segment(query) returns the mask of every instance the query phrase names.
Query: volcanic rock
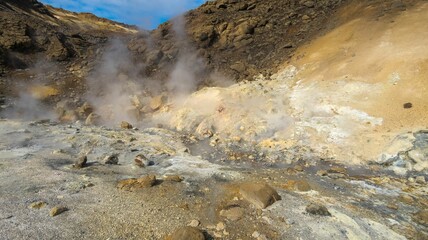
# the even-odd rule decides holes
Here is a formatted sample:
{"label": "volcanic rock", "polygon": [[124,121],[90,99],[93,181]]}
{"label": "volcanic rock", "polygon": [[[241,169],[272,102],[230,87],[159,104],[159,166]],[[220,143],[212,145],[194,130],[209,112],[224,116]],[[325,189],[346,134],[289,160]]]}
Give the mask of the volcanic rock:
{"label": "volcanic rock", "polygon": [[53,207],[50,211],[50,216],[53,217],[58,215],[64,212],[70,210],[67,207],[63,206],[57,206]]}
{"label": "volcanic rock", "polygon": [[204,240],[206,239],[204,233],[200,230],[198,228],[194,227],[186,226],[188,227],[182,227],[174,231],[172,234],[165,238],[165,240]]}
{"label": "volcanic rock", "polygon": [[183,177],[176,175],[168,175],[163,177],[164,181],[177,182],[182,182],[184,180]]}
{"label": "volcanic rock", "polygon": [[146,167],[144,166],[148,165],[148,159],[142,154],[138,154],[134,159],[134,161],[135,165],[141,167]]}
{"label": "volcanic rock", "polygon": [[306,192],[312,190],[312,188],[309,183],[305,180],[288,180],[286,184],[285,183],[284,188],[288,190],[295,191]]}
{"label": "volcanic rock", "polygon": [[245,212],[246,211],[242,208],[238,206],[232,206],[234,207],[227,208],[220,211],[220,216],[226,217],[228,219],[232,221],[236,221],[240,219],[241,219]]}
{"label": "volcanic rock", "polygon": [[120,126],[121,126],[122,129],[132,129],[133,127],[131,124],[125,121],[122,121]]}
{"label": "volcanic rock", "polygon": [[80,157],[79,158],[76,162],[74,165],[73,163],[73,167],[78,169],[83,168],[86,166],[87,162],[87,156],[85,155]]}
{"label": "volcanic rock", "polygon": [[149,175],[136,179],[138,178],[135,178],[120,180],[117,185],[117,188],[122,190],[129,191],[135,191],[133,190],[148,188],[154,186],[156,183],[156,177],[153,175]]}
{"label": "volcanic rock", "polygon": [[105,156],[104,160],[103,158],[104,164],[106,164],[117,165],[119,161],[119,157],[118,159],[119,154],[115,153],[110,155]]}
{"label": "volcanic rock", "polygon": [[43,201],[36,201],[38,202],[34,202],[30,204],[29,208],[36,209],[40,209],[46,206],[47,203]]}
{"label": "volcanic rock", "polygon": [[308,212],[310,214],[314,215],[327,216],[331,216],[330,212],[328,210],[325,206],[317,204],[311,203],[306,208],[306,212]]}
{"label": "volcanic rock", "polygon": [[271,205],[275,202],[279,200],[281,200],[281,198],[277,192],[277,191],[267,184],[263,183],[244,183],[240,185],[239,190],[240,193],[244,199],[258,208],[263,209]]}
{"label": "volcanic rock", "polygon": [[195,219],[191,221],[188,225],[188,226],[193,227],[198,227],[200,225],[200,221]]}

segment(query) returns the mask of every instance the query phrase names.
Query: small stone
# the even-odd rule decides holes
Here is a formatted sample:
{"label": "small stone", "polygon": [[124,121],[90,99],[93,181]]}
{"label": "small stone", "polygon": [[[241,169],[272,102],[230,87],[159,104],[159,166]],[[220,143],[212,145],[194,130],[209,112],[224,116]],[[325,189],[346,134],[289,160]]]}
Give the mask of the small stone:
{"label": "small stone", "polygon": [[172,234],[165,238],[165,240],[204,240],[206,239],[204,233],[199,229],[195,227],[192,227],[188,226],[186,227],[182,227],[173,232]]}
{"label": "small stone", "polygon": [[120,127],[123,129],[132,129],[133,127],[131,124],[125,121],[122,121]]}
{"label": "small stone", "polygon": [[220,216],[226,217],[228,219],[232,221],[237,221],[237,220],[241,219],[245,212],[243,208],[239,207],[232,207],[230,208],[221,210],[220,212]]}
{"label": "small stone", "polygon": [[245,184],[241,184],[239,191],[245,200],[252,204],[258,208],[263,209],[271,205],[275,202],[279,200],[281,200],[281,198],[277,192],[277,191],[267,184],[259,183],[243,183]]}
{"label": "small stone", "polygon": [[294,168],[295,170],[299,172],[303,172],[304,170],[303,166],[299,165],[296,165]]}
{"label": "small stone", "polygon": [[334,166],[332,167],[328,170],[326,171],[329,173],[333,173],[346,174],[347,172],[347,170],[345,168],[337,166]]}
{"label": "small stone", "polygon": [[412,108],[413,106],[413,104],[409,102],[404,104],[403,103],[403,108],[408,109]]}
{"label": "small stone", "polygon": [[223,222],[219,222],[216,226],[216,230],[219,231],[221,231],[225,229],[226,227],[224,223]]}
{"label": "small stone", "polygon": [[313,1],[307,1],[303,2],[303,5],[309,8],[313,8],[315,6],[315,2]]}
{"label": "small stone", "polygon": [[302,18],[302,20],[308,20],[311,18],[307,15],[303,15]]}
{"label": "small stone", "polygon": [[143,154],[139,154],[134,158],[134,162],[136,166],[141,167],[145,167],[146,165],[147,162],[148,164],[148,160]]}
{"label": "small stone", "polygon": [[117,165],[119,161],[118,154],[114,153],[115,154],[107,155],[104,159],[104,163],[106,164]]}
{"label": "small stone", "polygon": [[87,161],[87,156],[86,155],[79,157],[79,159],[75,162],[77,163],[73,164],[73,167],[79,169],[86,167]]}
{"label": "small stone", "polygon": [[398,210],[399,208],[399,206],[395,203],[389,203],[387,206],[387,208],[394,210]]}
{"label": "small stone", "polygon": [[122,190],[129,191],[135,191],[133,190],[148,188],[154,186],[156,183],[156,177],[153,175],[150,175],[143,177],[136,179],[137,178],[132,178],[128,179],[120,180],[117,185],[117,188]]}
{"label": "small stone", "polygon": [[331,214],[325,206],[312,203],[306,207],[306,212],[310,213],[308,214],[323,216],[331,216]]}
{"label": "small stone", "polygon": [[259,238],[260,237],[260,233],[257,231],[256,231],[252,233],[252,237],[255,238]]}
{"label": "small stone", "polygon": [[426,227],[428,227],[428,209],[426,209],[418,212],[413,215],[413,220],[417,223],[422,225]]}
{"label": "small stone", "polygon": [[297,191],[304,192],[311,191],[312,189],[312,188],[306,180],[288,180],[286,184],[284,186],[285,189],[293,191]]}
{"label": "small stone", "polygon": [[63,206],[57,206],[53,207],[50,211],[50,216],[53,217],[58,215],[66,211],[68,211],[68,208]]}
{"label": "small stone", "polygon": [[329,173],[325,170],[319,170],[319,172],[318,170],[316,174],[320,176],[327,176],[328,174]]}
{"label": "small stone", "polygon": [[169,176],[165,176],[163,177],[164,181],[177,182],[182,182],[184,180],[183,177],[176,175],[167,175]]}
{"label": "small stone", "polygon": [[166,103],[167,99],[167,97],[163,95],[161,95],[153,97],[151,101],[150,102],[150,108],[154,111],[159,109]]}
{"label": "small stone", "polygon": [[198,227],[200,225],[200,221],[195,219],[191,221],[188,225],[188,226],[193,227]]}
{"label": "small stone", "polygon": [[40,201],[36,201],[38,202],[34,202],[30,204],[29,208],[34,209],[40,209],[46,206],[47,204],[46,202]]}
{"label": "small stone", "polygon": [[424,176],[417,176],[415,179],[416,183],[421,184],[425,184],[426,182],[426,180]]}

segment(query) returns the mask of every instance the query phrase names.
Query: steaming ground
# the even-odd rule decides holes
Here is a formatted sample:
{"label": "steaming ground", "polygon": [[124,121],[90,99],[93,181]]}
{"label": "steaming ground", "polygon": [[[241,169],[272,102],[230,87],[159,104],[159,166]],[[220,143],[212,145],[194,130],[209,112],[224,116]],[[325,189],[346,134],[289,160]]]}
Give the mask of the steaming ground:
{"label": "steaming ground", "polygon": [[[197,228],[206,239],[427,239],[428,119],[428,100],[425,95],[428,64],[427,29],[428,3],[422,1],[402,11],[385,12],[381,14],[358,1],[344,6],[334,15],[342,25],[298,48],[274,75],[257,74],[235,85],[220,72],[209,72],[205,58],[201,58],[185,37],[184,19],[177,18],[168,33],[179,39],[180,49],[175,64],[169,67],[164,81],[143,77],[142,70],[151,67],[137,62],[121,37],[111,41],[97,54],[98,64],[88,63],[80,68],[72,66],[72,73],[85,79],[85,84],[76,83],[80,91],[74,91],[74,85],[47,82],[49,71],[43,71],[44,67],[51,69],[57,66],[41,62],[40,67],[20,72],[23,76],[36,77],[30,84],[15,85],[20,93],[2,113],[5,117],[0,120],[0,191],[0,228],[0,235],[8,239],[38,238],[83,239],[164,239],[177,229],[189,225]],[[151,44],[147,44],[150,59],[164,58]],[[57,205],[69,209],[52,218],[48,212]],[[157,40],[145,38],[149,43]]]}
{"label": "steaming ground", "polygon": [[[215,144],[226,145],[234,141],[244,141],[257,146],[262,151],[285,151],[296,146],[304,146],[310,148],[324,158],[332,158],[348,164],[362,164],[373,163],[390,165],[398,173],[415,170],[426,172],[428,168],[426,152],[415,150],[414,143],[419,131],[423,131],[427,128],[428,98],[426,98],[426,74],[428,49],[425,44],[427,37],[428,29],[425,23],[427,19],[428,4],[421,3],[404,12],[372,19],[370,13],[353,15],[351,11],[363,7],[356,3],[345,8],[338,15],[348,17],[341,26],[297,50],[292,59],[277,73],[270,77],[256,76],[254,81],[237,84],[227,88],[205,88],[189,96],[183,107],[168,107],[154,114],[154,118],[169,119],[165,124],[180,131],[194,132],[200,137],[215,135],[210,139],[217,139]],[[398,153],[417,151],[419,157],[403,159]],[[414,26],[422,32],[414,31]]]}
{"label": "steaming ground", "polygon": [[[420,211],[428,206],[426,199],[427,188],[424,182],[393,177],[391,173],[366,169],[343,168],[326,161],[323,166],[301,162],[286,168],[271,168],[228,166],[212,163],[198,156],[193,156],[178,133],[154,128],[141,131],[113,129],[72,124],[64,125],[51,122],[29,122],[2,120],[0,124],[0,133],[8,138],[2,138],[0,144],[0,177],[2,194],[0,198],[0,232],[5,239],[40,238],[85,239],[162,239],[175,229],[196,221],[199,228],[215,239],[292,239],[303,238],[332,239],[424,239],[427,235],[423,220],[418,219]],[[263,210],[247,202],[247,198],[236,193],[242,184],[255,184],[262,181],[276,188],[282,199]],[[159,180],[154,186],[129,192],[115,188],[120,179],[153,175]],[[321,216],[308,214],[305,209],[310,202],[325,205],[332,216]],[[144,153],[154,164],[142,169],[133,163],[134,156]],[[88,153],[88,165],[80,170],[72,166],[82,150]],[[114,152],[118,154],[119,165],[104,164],[104,155]],[[49,216],[49,210],[55,206],[65,206],[69,210],[55,217]],[[168,180],[165,176],[180,176],[182,182]],[[40,209],[31,206],[38,201],[43,203]]]}

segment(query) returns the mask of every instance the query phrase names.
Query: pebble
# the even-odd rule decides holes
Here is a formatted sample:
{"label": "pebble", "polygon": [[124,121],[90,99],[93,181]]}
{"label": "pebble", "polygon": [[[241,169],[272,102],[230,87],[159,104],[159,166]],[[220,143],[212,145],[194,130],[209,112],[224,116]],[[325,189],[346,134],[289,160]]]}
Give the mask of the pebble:
{"label": "pebble", "polygon": [[139,154],[134,158],[134,162],[136,166],[144,168],[142,167],[145,167],[148,160],[143,154]]}
{"label": "pebble", "polygon": [[58,215],[69,210],[67,207],[61,206],[57,206],[53,207],[50,211],[50,216],[53,217]]}
{"label": "pebble", "polygon": [[114,154],[109,155],[104,158],[104,163],[107,164],[117,165],[119,161],[118,154],[114,153]]}
{"label": "pebble", "polygon": [[127,191],[131,191],[139,189],[148,188],[154,186],[156,182],[156,177],[153,175],[149,175],[136,179],[137,178],[132,178],[128,179],[120,180],[117,185],[117,188],[123,190]]}
{"label": "pebble", "polygon": [[40,209],[46,206],[47,204],[46,202],[40,201],[36,201],[38,202],[34,202],[30,204],[29,208],[34,209]]}
{"label": "pebble", "polygon": [[185,179],[183,177],[176,175],[167,175],[169,176],[165,176],[163,177],[164,181],[177,182],[181,182]]}
{"label": "pebble", "polygon": [[303,166],[299,165],[296,165],[294,168],[295,170],[299,172],[303,172],[304,170]]}
{"label": "pebble", "polygon": [[220,231],[224,230],[226,226],[225,225],[223,222],[219,222],[216,226],[216,230],[219,231]]}
{"label": "pebble", "polygon": [[398,210],[399,206],[395,203],[389,203],[387,206],[387,208],[394,210]]}
{"label": "pebble", "polygon": [[200,221],[195,219],[191,221],[188,225],[188,226],[193,227],[198,227],[200,225]]}
{"label": "pebble", "polygon": [[310,213],[308,214],[323,216],[331,216],[331,214],[325,206],[317,204],[311,203],[306,208],[306,212]]}
{"label": "pebble", "polygon": [[131,124],[125,121],[122,121],[120,127],[123,129],[132,129],[133,127]]}
{"label": "pebble", "polygon": [[86,167],[87,163],[87,156],[85,155],[78,158],[80,159],[77,160],[75,164],[73,164],[73,167],[79,169]]}
{"label": "pebble", "polygon": [[261,234],[257,231],[255,231],[254,233],[253,231],[252,237],[254,238],[258,238]]}
{"label": "pebble", "polygon": [[228,219],[232,221],[236,221],[240,219],[241,219],[245,212],[243,208],[239,207],[231,207],[233,208],[224,209],[220,211],[220,216],[226,217]]}

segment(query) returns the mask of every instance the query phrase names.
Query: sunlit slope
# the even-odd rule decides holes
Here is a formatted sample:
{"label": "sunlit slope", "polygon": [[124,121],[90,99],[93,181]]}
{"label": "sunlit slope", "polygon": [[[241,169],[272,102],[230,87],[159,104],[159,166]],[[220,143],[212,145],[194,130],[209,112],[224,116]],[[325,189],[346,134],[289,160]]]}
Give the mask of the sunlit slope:
{"label": "sunlit slope", "polygon": [[[341,15],[349,17],[341,26],[298,50],[290,64],[296,66],[299,71],[296,78],[297,82],[293,88],[292,105],[298,113],[297,115],[318,131],[318,137],[322,131],[331,137],[332,142],[337,142],[341,151],[340,143],[350,149],[346,154],[359,156],[363,159],[374,159],[389,148],[390,140],[399,134],[428,128],[428,23],[428,3],[421,3],[407,10],[384,16],[375,16],[371,10],[357,3],[342,10]],[[335,119],[340,121],[330,121]]]}

